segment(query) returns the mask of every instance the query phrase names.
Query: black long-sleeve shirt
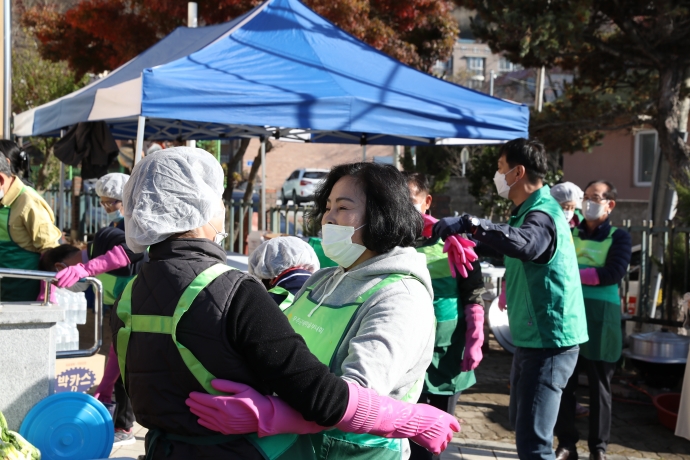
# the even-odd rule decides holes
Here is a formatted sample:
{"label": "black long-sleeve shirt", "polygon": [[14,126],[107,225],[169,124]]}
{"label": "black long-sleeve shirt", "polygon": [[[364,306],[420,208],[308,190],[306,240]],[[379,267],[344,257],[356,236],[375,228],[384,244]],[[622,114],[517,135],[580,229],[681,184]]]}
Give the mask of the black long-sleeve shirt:
{"label": "black long-sleeve shirt", "polygon": [[[541,264],[547,263],[554,255],[557,240],[555,223],[549,215],[541,211],[531,211],[526,214],[523,224],[519,227],[512,227],[507,224],[495,224],[485,219],[480,219],[480,225],[472,236],[476,240],[501,254],[523,261],[531,261]],[[521,206],[517,206],[513,211],[512,215],[517,215]]]}
{"label": "black long-sleeve shirt", "polygon": [[[612,243],[607,255],[604,267],[596,268],[601,286],[618,284],[622,280],[626,273],[630,262],[632,250],[632,241],[629,233],[621,229],[617,229],[612,235]],[[579,231],[579,236],[582,240],[603,241],[607,238],[611,230],[611,224],[609,218],[605,222],[600,225],[590,234],[586,226],[586,221],[584,221],[577,227]]]}

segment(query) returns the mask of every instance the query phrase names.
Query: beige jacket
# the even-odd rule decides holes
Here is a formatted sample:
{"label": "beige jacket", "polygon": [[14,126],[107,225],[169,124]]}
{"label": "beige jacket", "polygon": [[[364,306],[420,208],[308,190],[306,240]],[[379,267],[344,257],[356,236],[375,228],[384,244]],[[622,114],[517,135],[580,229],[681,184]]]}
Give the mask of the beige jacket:
{"label": "beige jacket", "polygon": [[32,188],[24,185],[16,175],[12,184],[0,203],[2,205],[10,208],[8,227],[11,238],[20,247],[31,252],[41,253],[58,245],[63,234],[54,224],[55,219],[53,212],[44,199]]}

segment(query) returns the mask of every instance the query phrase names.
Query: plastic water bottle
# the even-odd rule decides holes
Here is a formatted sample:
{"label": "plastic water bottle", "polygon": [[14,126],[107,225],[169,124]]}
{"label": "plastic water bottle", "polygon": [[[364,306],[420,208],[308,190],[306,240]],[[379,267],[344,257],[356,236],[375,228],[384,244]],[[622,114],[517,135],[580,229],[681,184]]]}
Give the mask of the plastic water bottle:
{"label": "plastic water bottle", "polygon": [[77,319],[76,324],[82,324],[80,325],[86,324],[87,308],[87,304],[86,297],[84,293],[73,293],[76,299],[76,302],[78,309]]}

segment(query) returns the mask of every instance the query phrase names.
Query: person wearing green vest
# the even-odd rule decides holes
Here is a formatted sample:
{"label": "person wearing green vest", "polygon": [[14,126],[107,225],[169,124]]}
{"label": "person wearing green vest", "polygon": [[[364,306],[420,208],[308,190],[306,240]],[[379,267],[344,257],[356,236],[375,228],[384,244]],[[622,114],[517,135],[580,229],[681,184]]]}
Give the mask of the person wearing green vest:
{"label": "person wearing green vest", "polygon": [[[138,422],[149,430],[146,437],[147,459],[168,459],[215,458],[253,460],[266,459],[307,459],[315,457],[311,437],[298,434],[316,433],[335,426],[334,432],[378,435],[382,444],[390,438],[410,437],[439,453],[459,428],[458,422],[431,406],[407,404],[381,395],[357,382],[344,380],[330,371],[308,347],[256,278],[229,267],[222,244],[224,238],[225,210],[222,200],[224,172],[213,156],[201,149],[178,147],[153,152],[138,163],[125,187],[123,201],[127,246],[138,254],[149,248],[150,259],[127,285],[112,311],[111,326],[119,368]],[[252,419],[245,423],[226,423],[225,416],[248,414]]]}
{"label": "person wearing green vest", "polygon": [[[463,278],[458,274],[454,279],[450,271],[448,255],[443,252],[443,242],[438,238],[422,238],[416,241],[417,251],[425,255],[434,293],[434,310],[436,318],[436,330],[432,362],[426,372],[423,391],[418,402],[429,404],[454,415],[458,399],[462,392],[476,383],[474,371],[481,361],[482,355],[484,312],[482,296],[485,290],[479,261],[473,263],[474,270],[468,272],[468,278]],[[415,172],[406,174],[410,194],[414,207],[423,214],[429,211],[432,201],[428,181],[423,174]],[[433,454],[413,443],[411,443],[411,460],[431,460]]]}
{"label": "person wearing green vest", "polygon": [[292,304],[295,296],[312,274],[320,268],[319,261],[311,246],[298,237],[294,236],[272,238],[262,243],[248,256],[248,273],[258,278],[267,289],[269,294],[283,311]]}
{"label": "person wearing green vest", "polygon": [[[400,401],[415,402],[421,394],[425,372],[432,358],[435,330],[432,300],[433,292],[425,257],[412,247],[422,231],[422,218],[410,201],[406,178],[395,167],[373,163],[353,163],[334,167],[317,192],[310,219],[322,224],[324,254],[339,265],[335,268],[321,269],[310,278],[291,305],[284,312],[295,331],[301,335],[314,355],[333,372],[344,379]],[[339,426],[335,429],[312,434],[311,438],[318,459],[366,459],[397,460],[409,458],[408,440],[384,438],[374,433],[348,433]],[[219,415],[201,418],[232,431],[235,425],[248,423],[246,410],[219,411],[217,407],[235,400],[231,397],[218,397],[217,406],[210,402],[206,409]],[[438,453],[419,437],[411,437],[412,441],[433,452]],[[273,417],[259,410],[259,422]],[[454,420],[452,415],[435,408],[437,414]]]}
{"label": "person wearing green vest", "polygon": [[[612,401],[611,380],[621,355],[623,340],[622,335],[619,284],[625,275],[630,262],[632,246],[630,234],[611,225],[609,217],[616,204],[617,192],[613,184],[604,180],[590,182],[585,190],[583,211],[586,220],[573,230],[573,234],[585,305],[589,341],[580,346],[580,366],[587,371],[590,404],[588,444],[591,460],[604,460],[610,438]],[[578,460],[576,447],[579,437],[573,409],[578,380],[576,371],[565,388],[555,429],[559,441],[557,453],[558,460]]]}
{"label": "person wearing green vest", "polygon": [[[54,214],[43,198],[34,190],[22,182],[19,177],[13,174],[8,159],[0,152],[0,268],[31,270],[38,270],[40,256],[44,251],[58,246],[63,234],[54,224]],[[39,294],[40,281],[18,278],[3,278],[0,282],[0,302],[34,302]]]}
{"label": "person wearing green vest", "polygon": [[434,234],[444,239],[453,234],[470,233],[474,239],[505,255],[506,296],[510,330],[516,347],[511,372],[509,417],[516,432],[516,445],[520,459],[554,460],[553,433],[562,392],[575,368],[580,344],[588,340],[583,297],[579,279],[577,259],[569,228],[559,204],[551,196],[549,187],[543,183],[548,164],[543,145],[537,141],[519,138],[502,145],[494,180],[499,196],[510,200],[516,205],[507,224],[497,224],[468,215],[441,219],[434,227]]}

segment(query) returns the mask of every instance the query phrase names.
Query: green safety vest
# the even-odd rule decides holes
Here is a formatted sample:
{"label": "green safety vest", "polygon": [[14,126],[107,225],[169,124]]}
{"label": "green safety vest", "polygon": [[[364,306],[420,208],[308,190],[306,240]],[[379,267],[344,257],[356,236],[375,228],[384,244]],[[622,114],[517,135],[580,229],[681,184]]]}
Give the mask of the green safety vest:
{"label": "green safety vest", "polygon": [[[582,285],[587,323],[589,341],[581,345],[580,353],[585,357],[591,360],[611,362],[617,362],[620,358],[622,350],[621,310],[619,289],[618,284],[604,286],[594,286]],[[612,235],[617,229],[612,227],[606,239],[600,242],[580,238],[579,228],[573,229],[573,235],[579,268],[600,268],[605,266],[607,256],[612,243]]]}
{"label": "green safety vest", "polygon": [[[225,394],[213,388],[210,382],[215,378],[186,347],[177,341],[176,332],[180,319],[188,311],[198,294],[219,276],[234,268],[219,263],[201,272],[184,291],[177,304],[172,316],[140,315],[132,315],[131,302],[133,279],[126,286],[117,307],[117,315],[125,325],[118,330],[117,350],[118,362],[123,382],[125,381],[126,359],[129,340],[132,333],[156,333],[170,335],[189,370],[208,393],[216,395]],[[312,449],[307,440],[298,440],[298,436],[293,434],[284,434],[260,438],[255,434],[242,435],[255,446],[266,459],[308,459],[312,455]],[[241,435],[230,435],[228,436],[210,436],[211,440],[208,444],[222,444],[236,439]],[[177,436],[169,438],[196,444],[200,437],[188,437]]]}
{"label": "green safety vest", "polygon": [[[382,288],[410,276],[401,274],[392,274],[383,279],[373,287],[358,297],[354,302],[343,305],[335,305],[323,304],[316,309],[317,303],[309,299],[314,286],[309,287],[284,311],[295,331],[303,337],[311,352],[323,363],[329,366],[332,372],[342,376],[342,371],[334,366],[335,355],[351,325],[357,311],[372,295]],[[402,455],[402,439],[389,439],[367,434],[344,433],[336,428],[316,434],[307,436],[312,440],[317,458],[332,460],[356,459],[399,460]],[[423,383],[422,377],[401,400],[408,402],[416,402]]]}
{"label": "green safety vest", "polygon": [[[0,267],[5,268],[29,270],[38,270],[40,257],[40,253],[35,253],[22,248],[12,240],[9,225],[11,207],[2,206],[0,209]],[[0,281],[0,301],[7,302],[17,301],[18,302],[35,301],[39,294],[40,286],[40,281],[27,279],[15,278],[2,278]],[[23,194],[28,187],[24,186],[19,195]]]}
{"label": "green safety vest", "polygon": [[320,264],[320,268],[335,267],[338,265],[336,263],[325,255],[322,245],[322,239],[314,237],[310,237],[308,243],[314,250],[316,254]]}
{"label": "green safety vest", "polygon": [[554,255],[546,264],[538,264],[531,261],[525,262],[506,256],[505,261],[506,296],[510,330],[515,346],[530,348],[554,348],[578,345],[588,340],[583,297],[573,239],[568,223],[562,217],[562,210],[557,202],[550,195],[549,187],[545,185],[534,193],[522,204],[517,215],[510,217],[509,225],[513,227],[521,227],[528,212],[540,211],[550,215],[555,224],[557,241]]}
{"label": "green safety vest", "polygon": [[294,295],[286,289],[280,286],[276,286],[268,290],[268,292],[278,295],[283,295],[287,297],[279,304],[279,308],[283,311],[289,307],[294,301]]}
{"label": "green safety vest", "polygon": [[465,336],[467,327],[464,315],[464,306],[458,304],[458,295],[457,280],[451,276],[447,254],[443,253],[443,242],[439,240],[436,244],[418,247],[417,251],[425,255],[434,293],[434,311],[436,319],[436,332],[432,362],[425,375],[424,393],[443,395],[453,395],[470,387],[476,383],[474,371],[460,372],[460,363],[462,363],[465,347]]}

